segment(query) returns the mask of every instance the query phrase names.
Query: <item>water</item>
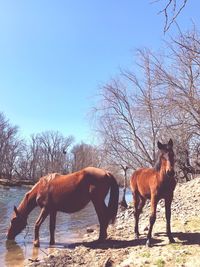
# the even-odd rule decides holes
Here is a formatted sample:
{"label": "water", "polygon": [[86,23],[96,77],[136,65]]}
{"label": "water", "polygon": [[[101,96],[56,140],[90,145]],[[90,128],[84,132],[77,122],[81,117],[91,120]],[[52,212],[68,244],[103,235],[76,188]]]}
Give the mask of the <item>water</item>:
{"label": "water", "polygon": [[[24,261],[28,259],[33,259],[40,258],[53,251],[56,248],[49,248],[49,218],[47,218],[40,228],[40,248],[34,248],[32,244],[33,240],[34,224],[40,211],[40,208],[35,208],[30,214],[28,218],[28,227],[17,236],[15,242],[6,241],[6,233],[9,226],[11,216],[13,212],[13,207],[14,205],[18,206],[24,195],[29,189],[27,188],[0,188],[0,261],[0,266],[19,267],[24,265]],[[82,234],[86,233],[85,229],[89,226],[98,224],[97,215],[91,202],[82,210],[72,214],[60,213],[58,212],[56,220],[56,229],[55,233],[56,247],[61,249],[68,244],[75,241],[81,241]],[[127,199],[130,201],[130,194],[128,191]]]}

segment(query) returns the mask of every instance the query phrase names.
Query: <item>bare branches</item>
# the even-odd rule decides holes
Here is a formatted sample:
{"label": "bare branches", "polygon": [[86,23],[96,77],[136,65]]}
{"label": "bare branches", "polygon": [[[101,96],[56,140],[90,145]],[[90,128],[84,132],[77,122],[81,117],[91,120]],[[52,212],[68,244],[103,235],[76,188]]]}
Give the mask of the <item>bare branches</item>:
{"label": "bare branches", "polygon": [[73,147],[71,152],[72,154],[72,172],[77,171],[89,166],[100,167],[102,163],[102,159],[100,151],[97,147],[88,144],[82,143],[80,144],[78,144]]}
{"label": "bare branches", "polygon": [[40,177],[49,173],[55,172],[64,173],[68,173],[70,168],[69,155],[69,149],[74,139],[71,136],[65,137],[58,132],[51,131],[47,131],[34,135],[32,135],[29,143],[24,144],[23,152],[18,161],[16,168],[16,172],[19,178],[24,179],[36,180]]}
{"label": "bare branches", "polygon": [[[101,101],[100,106],[96,108],[98,123],[98,131],[102,137],[109,161],[112,161],[119,165],[128,166],[133,169],[143,166],[153,166],[156,155],[156,143],[158,139],[165,140],[172,137],[181,156],[177,156],[178,168],[181,172],[188,171],[196,171],[199,165],[194,159],[199,157],[196,147],[199,143],[200,129],[200,64],[199,57],[200,45],[198,32],[194,33],[181,34],[177,39],[172,41],[168,47],[168,56],[158,55],[147,49],[138,51],[140,61],[137,66],[137,74],[133,71],[122,71],[118,78],[105,85],[101,90]],[[188,167],[190,161],[192,165]]]}
{"label": "bare branches", "polygon": [[[158,132],[156,127],[159,125],[153,91],[154,78],[150,70],[150,66],[148,60],[144,55],[140,55],[143,56],[143,63],[142,70],[144,73],[145,81],[141,82],[134,73],[124,72],[121,74],[122,78],[121,80],[112,80],[111,83],[105,85],[101,90],[102,104],[99,109],[97,108],[98,115],[101,122],[98,126],[98,131],[101,132],[104,140],[104,144],[112,157],[112,159],[114,154],[115,161],[124,165],[130,166],[133,170],[140,166],[146,165],[153,166],[155,159],[155,145]],[[134,87],[133,91],[129,90]]]}
{"label": "bare branches", "polygon": [[18,129],[16,126],[12,126],[6,118],[3,113],[0,113],[0,177],[11,179],[12,175],[13,175],[15,164],[20,154],[22,141],[18,138]]}
{"label": "bare branches", "polygon": [[[163,9],[159,12],[160,15],[160,13],[164,14],[165,19],[164,32],[167,32],[172,24],[176,21],[177,17],[179,16],[181,12],[185,7],[188,0],[171,0],[167,0],[167,2]],[[153,1],[157,3],[161,1],[162,0],[156,0],[158,1]]]}

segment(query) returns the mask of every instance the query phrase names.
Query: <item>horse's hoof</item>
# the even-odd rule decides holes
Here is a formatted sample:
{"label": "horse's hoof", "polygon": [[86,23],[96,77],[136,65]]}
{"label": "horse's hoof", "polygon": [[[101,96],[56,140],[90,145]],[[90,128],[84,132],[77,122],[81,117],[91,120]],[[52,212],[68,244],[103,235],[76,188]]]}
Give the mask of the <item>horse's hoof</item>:
{"label": "horse's hoof", "polygon": [[152,245],[149,239],[148,239],[146,243],[146,247],[152,247]]}
{"label": "horse's hoof", "polygon": [[98,238],[97,242],[100,243],[105,241],[107,239],[105,238],[99,237],[101,238]]}
{"label": "horse's hoof", "polygon": [[98,238],[97,242],[100,243],[105,241],[107,237],[108,236],[102,236]]}
{"label": "horse's hoof", "polygon": [[33,242],[34,246],[35,247],[40,247],[40,244],[38,240],[36,240]]}
{"label": "horse's hoof", "polygon": [[169,239],[169,243],[175,243],[175,241],[173,237],[170,237]]}
{"label": "horse's hoof", "polygon": [[107,234],[106,233],[104,234],[99,235],[98,241],[101,242],[105,241],[107,237]]}

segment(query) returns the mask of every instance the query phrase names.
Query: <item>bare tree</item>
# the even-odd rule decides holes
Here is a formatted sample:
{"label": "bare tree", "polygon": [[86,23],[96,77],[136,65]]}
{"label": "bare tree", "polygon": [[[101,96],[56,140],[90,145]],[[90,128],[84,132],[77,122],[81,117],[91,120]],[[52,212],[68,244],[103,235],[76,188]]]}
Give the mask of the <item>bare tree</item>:
{"label": "bare tree", "polygon": [[117,165],[127,166],[132,169],[135,169],[142,166],[153,166],[155,161],[156,153],[156,143],[158,139],[164,140],[171,138],[175,139],[175,144],[177,151],[177,164],[178,168],[183,174],[186,180],[189,179],[185,174],[189,172],[194,173],[198,172],[199,156],[194,153],[198,153],[200,129],[200,93],[199,86],[200,82],[199,77],[200,70],[199,59],[199,43],[198,34],[191,34],[187,33],[187,37],[182,34],[177,39],[172,41],[168,49],[167,58],[164,54],[158,55],[147,49],[138,51],[138,55],[140,60],[137,66],[137,71],[122,71],[121,75],[116,79],[105,85],[101,90],[101,100],[100,105],[96,107],[97,125],[97,130],[102,137],[105,151],[110,161]]}
{"label": "bare tree", "polygon": [[123,208],[127,208],[128,206],[126,200],[126,192],[128,185],[128,179],[127,175],[128,167],[126,166],[121,166],[124,172],[124,178],[123,191],[122,198],[120,202],[120,204]]}
{"label": "bare tree", "polygon": [[162,99],[158,99],[157,94],[157,82],[154,73],[151,69],[148,53],[139,50],[141,61],[140,65],[138,65],[144,78],[138,78],[134,72],[126,71],[121,74],[122,79],[113,80],[102,88],[101,93],[102,103],[101,101],[101,106],[96,108],[96,112],[99,123],[97,126],[97,130],[101,135],[104,141],[104,147],[109,158],[113,163],[117,161],[118,165],[127,166],[133,169],[146,165],[153,166],[155,161],[156,151],[156,141],[160,135],[160,131],[163,123],[163,118],[166,112],[164,109],[160,109]]}
{"label": "bare tree", "polygon": [[66,138],[63,136],[58,132],[51,131],[47,131],[37,135],[36,139],[37,137],[40,143],[40,153],[41,153],[44,164],[44,168],[46,173],[53,172],[62,172],[64,171],[63,167],[67,162],[66,163],[66,158],[67,154],[66,153],[68,150],[73,141],[73,139],[71,136]]}
{"label": "bare tree", "polygon": [[171,133],[171,135],[176,135],[177,144],[177,148],[181,156],[178,161],[182,171],[187,180],[187,172],[197,172],[197,166],[192,167],[189,159],[195,157],[195,147],[198,146],[200,134],[200,91],[199,87],[200,81],[200,41],[198,32],[193,30],[193,31],[182,34],[170,43],[169,47],[171,56],[167,58],[168,64],[161,64],[156,61],[155,64],[157,67],[157,75],[159,80],[160,86],[166,88],[163,97],[168,99],[168,103],[167,107],[172,118],[166,122],[166,127]]}
{"label": "bare tree", "polygon": [[32,135],[30,142],[26,144],[24,148],[24,152],[20,159],[18,163],[17,173],[21,178],[26,179],[36,180],[42,176],[53,172],[66,173],[70,173],[70,160],[69,149],[74,139],[71,136],[65,137],[58,132],[51,131],[47,131],[36,135]]}
{"label": "bare tree", "polygon": [[100,150],[96,147],[88,144],[82,143],[74,146],[71,151],[72,155],[72,160],[71,158],[72,166],[72,172],[77,171],[89,166],[98,167],[100,167],[101,163],[101,155]]}
{"label": "bare tree", "polygon": [[3,113],[0,113],[0,177],[3,177],[9,179],[13,178],[15,165],[17,160],[20,155],[22,142],[19,138],[18,135],[18,127],[16,126],[12,126],[8,120]]}

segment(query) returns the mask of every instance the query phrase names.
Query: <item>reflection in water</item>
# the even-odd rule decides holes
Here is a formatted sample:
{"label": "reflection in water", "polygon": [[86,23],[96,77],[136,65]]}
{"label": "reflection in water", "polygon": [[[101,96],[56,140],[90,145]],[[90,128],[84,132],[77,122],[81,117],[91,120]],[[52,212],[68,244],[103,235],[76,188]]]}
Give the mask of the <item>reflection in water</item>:
{"label": "reflection in water", "polygon": [[32,255],[32,260],[37,260],[39,255],[39,249],[33,246]]}
{"label": "reflection in water", "polygon": [[6,248],[7,250],[5,254],[5,263],[6,267],[20,266],[24,266],[24,261],[25,259],[23,251],[21,247],[14,241],[6,241]]}
{"label": "reflection in water", "polygon": [[[4,259],[4,263],[6,267],[19,267],[24,266],[25,261],[36,262],[39,258],[39,256],[45,256],[41,254],[43,253],[42,252],[46,255],[48,255],[48,253],[39,248],[37,248],[29,244],[27,244],[25,243],[20,245],[18,244],[14,241],[7,240],[5,243],[6,249],[5,257]],[[31,249],[32,247],[32,251]]]}

